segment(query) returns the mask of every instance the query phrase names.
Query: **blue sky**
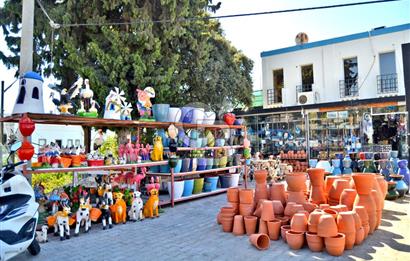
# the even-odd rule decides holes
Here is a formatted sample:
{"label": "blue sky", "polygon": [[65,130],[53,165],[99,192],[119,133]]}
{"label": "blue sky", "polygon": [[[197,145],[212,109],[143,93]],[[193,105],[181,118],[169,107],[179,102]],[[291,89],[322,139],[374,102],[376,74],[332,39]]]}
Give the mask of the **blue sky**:
{"label": "blue sky", "polygon": [[[410,0],[403,0],[396,2],[329,9],[248,17],[222,19],[221,23],[227,37],[236,47],[242,51],[256,63],[253,74],[254,89],[261,89],[261,67],[260,52],[294,45],[294,39],[297,33],[302,32],[307,33],[311,42],[370,30],[380,26],[392,26],[406,23],[410,23]],[[251,0],[218,0],[223,3],[216,15],[256,12],[336,4],[364,1],[361,0]],[[8,70],[0,63],[0,80],[5,80],[7,85],[13,81],[14,70]],[[3,34],[0,28],[0,50],[6,49]],[[10,111],[14,98],[6,104],[6,111]],[[6,97],[15,95],[16,85]],[[4,0],[0,0],[0,6],[3,5]]]}

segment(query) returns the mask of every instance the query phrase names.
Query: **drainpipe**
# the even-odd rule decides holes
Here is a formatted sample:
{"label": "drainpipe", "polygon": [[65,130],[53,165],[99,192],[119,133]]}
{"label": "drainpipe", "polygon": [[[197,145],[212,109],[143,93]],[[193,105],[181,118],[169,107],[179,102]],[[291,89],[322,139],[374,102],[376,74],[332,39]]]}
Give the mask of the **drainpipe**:
{"label": "drainpipe", "polygon": [[401,45],[402,47],[403,67],[403,73],[405,92],[406,101],[407,121],[407,141],[408,159],[410,162],[410,124],[409,120],[410,102],[410,43],[406,43]]}

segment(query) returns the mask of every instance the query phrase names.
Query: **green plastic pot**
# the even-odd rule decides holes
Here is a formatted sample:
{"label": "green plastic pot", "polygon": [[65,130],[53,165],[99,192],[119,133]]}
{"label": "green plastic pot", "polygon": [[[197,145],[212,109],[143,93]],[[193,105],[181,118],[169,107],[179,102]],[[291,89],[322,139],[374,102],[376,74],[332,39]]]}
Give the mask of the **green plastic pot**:
{"label": "green plastic pot", "polygon": [[198,194],[202,192],[204,184],[204,178],[196,178],[198,179],[194,179],[194,185],[193,194]]}
{"label": "green plastic pot", "polygon": [[224,156],[220,158],[219,163],[219,168],[223,168],[226,167],[228,161],[228,157],[226,156]]}

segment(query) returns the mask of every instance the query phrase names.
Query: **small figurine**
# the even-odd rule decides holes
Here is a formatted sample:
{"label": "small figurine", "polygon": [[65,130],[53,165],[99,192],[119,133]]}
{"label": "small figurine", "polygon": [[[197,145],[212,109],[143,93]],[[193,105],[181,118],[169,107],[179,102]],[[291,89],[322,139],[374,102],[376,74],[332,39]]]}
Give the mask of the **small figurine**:
{"label": "small figurine", "polygon": [[115,87],[113,91],[112,89],[109,94],[106,98],[106,100],[104,116],[105,119],[116,119],[120,120],[121,118],[121,110],[122,106],[125,101],[125,97],[124,96],[125,94],[123,90],[121,90],[117,87]]}
{"label": "small figurine", "polygon": [[111,206],[110,207],[112,218],[115,224],[122,222],[125,224],[126,222],[126,213],[127,209],[126,208],[126,204],[124,200],[123,199],[123,195],[121,192],[118,192],[114,193],[115,200],[115,204]]}
{"label": "small figurine", "polygon": [[80,96],[83,101],[84,101],[85,109],[88,110],[91,108],[91,101],[94,96],[94,94],[90,87],[89,81],[90,80],[86,79],[84,81],[85,88],[81,89]]}
{"label": "small figurine", "polygon": [[137,89],[137,95],[138,99],[137,102],[137,106],[141,121],[154,121],[152,118],[151,114],[151,110],[152,104],[150,100],[150,99],[155,97],[155,90],[151,87],[147,87],[143,90]]}
{"label": "small figurine", "polygon": [[69,215],[71,212],[71,210],[69,206],[63,206],[63,210],[62,211],[58,211],[55,215],[56,219],[56,221],[54,225],[54,234],[56,235],[60,234],[60,240],[62,241],[65,239],[70,239],[69,217]]}
{"label": "small figurine", "polygon": [[159,203],[158,190],[154,188],[150,190],[150,196],[147,202],[145,203],[144,208],[144,217],[148,217],[152,218],[155,217],[159,217],[158,207]]}
{"label": "small figurine", "polygon": [[131,104],[127,102],[126,102],[122,105],[121,112],[121,120],[132,120],[131,115],[132,109],[133,111]]}
{"label": "small figurine", "polygon": [[139,221],[143,220],[143,211],[142,213],[143,207],[143,202],[140,196],[141,196],[141,192],[137,191],[134,191],[133,193],[133,197],[131,207],[128,214],[130,219],[131,220],[135,222],[135,221]]}
{"label": "small figurine", "polygon": [[80,226],[84,225],[85,227],[85,231],[83,232],[87,233],[91,228],[91,224],[90,213],[91,206],[89,203],[89,197],[87,197],[87,201],[83,196],[81,199],[80,197],[80,204],[78,209],[76,213],[76,221],[75,236],[79,236],[79,232]]}
{"label": "small figurine", "polygon": [[57,87],[52,87],[52,89],[60,93],[60,99],[58,99],[54,98],[54,92],[51,92],[50,98],[52,98],[52,102],[56,105],[61,114],[70,114],[69,110],[73,108],[73,102],[70,100],[76,97],[78,95],[83,84],[83,80],[81,77],[68,89],[65,88],[61,89]]}
{"label": "small figurine", "polygon": [[98,112],[97,107],[99,110],[100,106],[99,103],[92,99],[91,100],[91,106],[88,112],[90,118],[91,117],[96,117],[98,116]]}
{"label": "small figurine", "polygon": [[114,202],[113,201],[113,197],[112,188],[111,184],[104,184],[104,192],[103,197],[107,204],[111,206]]}
{"label": "small figurine", "polygon": [[109,206],[107,205],[105,200],[102,200],[101,203],[100,209],[102,213],[101,217],[102,217],[103,230],[104,230],[106,229],[107,221],[109,226],[110,230],[112,227],[112,221],[111,212]]}
{"label": "small figurine", "polygon": [[43,225],[42,227],[41,225],[41,233],[40,231],[36,231],[36,239],[39,243],[43,243],[48,242],[47,234],[48,230],[48,226],[47,225]]}
{"label": "small figurine", "polygon": [[154,161],[162,161],[163,159],[163,148],[162,139],[160,136],[156,136],[155,138],[154,136],[154,146],[153,150],[151,154],[151,159]]}

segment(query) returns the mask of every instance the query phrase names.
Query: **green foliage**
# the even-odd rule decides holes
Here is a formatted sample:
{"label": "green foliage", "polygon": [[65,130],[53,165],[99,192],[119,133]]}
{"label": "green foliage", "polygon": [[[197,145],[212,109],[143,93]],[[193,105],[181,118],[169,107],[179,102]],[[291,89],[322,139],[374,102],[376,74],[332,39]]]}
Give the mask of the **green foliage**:
{"label": "green foliage", "polygon": [[72,183],[72,173],[46,173],[44,174],[38,174],[32,175],[32,182],[33,186],[36,184],[41,183],[45,188],[45,193],[50,193],[53,189],[63,187],[67,185]]}
{"label": "green foliage", "polygon": [[117,159],[118,159],[118,140],[117,135],[114,134],[107,137],[104,141],[102,145],[98,150],[98,151],[101,155],[106,156],[108,152],[111,152],[114,158]]}
{"label": "green foliage", "polygon": [[[76,80],[77,74],[89,79],[97,101],[103,105],[110,88],[117,86],[125,90],[128,100],[135,101],[136,88],[143,88],[150,85],[154,87],[157,94],[155,103],[170,103],[174,105],[183,105],[194,102],[209,104],[215,111],[243,103],[247,106],[251,104],[252,81],[250,75],[254,63],[235,48],[224,38],[219,22],[207,19],[179,21],[180,18],[209,17],[207,10],[215,12],[221,4],[212,5],[212,1],[204,0],[191,1],[186,0],[67,0],[61,4],[55,4],[55,0],[41,0],[53,21],[62,24],[128,22],[143,20],[144,22],[119,25],[91,26],[64,26],[53,31],[40,8],[36,7],[34,37],[34,70],[43,72],[46,77],[50,75],[52,65],[54,77],[61,80],[64,87],[69,86]],[[8,57],[0,50],[0,58],[9,68],[18,66],[20,46],[21,1],[6,0],[0,11],[0,20],[7,44],[12,55]],[[172,22],[162,23],[146,22],[146,21],[167,20]]]}

